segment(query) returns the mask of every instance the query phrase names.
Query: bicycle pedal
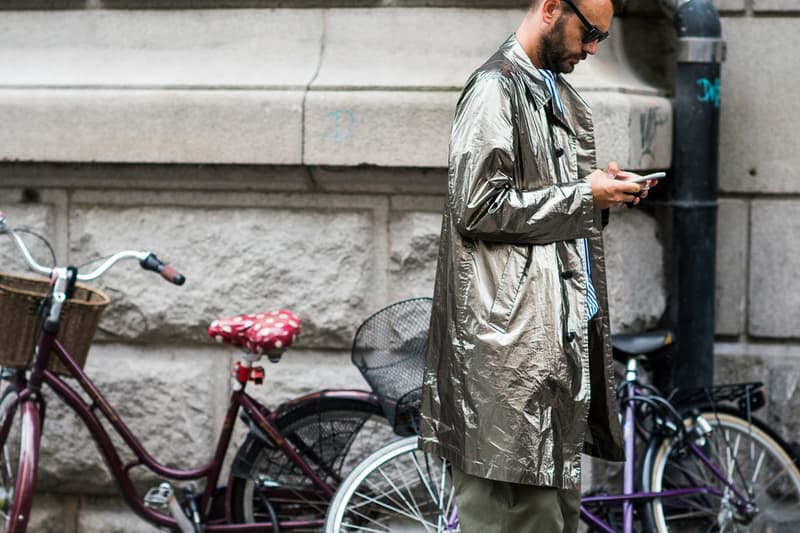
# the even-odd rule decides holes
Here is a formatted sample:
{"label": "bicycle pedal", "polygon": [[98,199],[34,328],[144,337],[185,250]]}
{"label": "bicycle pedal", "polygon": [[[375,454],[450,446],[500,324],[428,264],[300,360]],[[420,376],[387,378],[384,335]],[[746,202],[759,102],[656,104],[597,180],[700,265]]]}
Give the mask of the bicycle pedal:
{"label": "bicycle pedal", "polygon": [[163,482],[160,486],[149,489],[144,498],[145,505],[152,508],[163,509],[168,508],[170,498],[172,495],[172,490],[169,484]]}
{"label": "bicycle pedal", "polygon": [[170,515],[175,519],[178,530],[182,533],[192,533],[197,530],[185,513],[177,499],[174,496],[174,492],[172,487],[168,482],[163,482],[157,487],[150,488],[144,498],[145,505],[149,507],[161,510],[168,510]]}

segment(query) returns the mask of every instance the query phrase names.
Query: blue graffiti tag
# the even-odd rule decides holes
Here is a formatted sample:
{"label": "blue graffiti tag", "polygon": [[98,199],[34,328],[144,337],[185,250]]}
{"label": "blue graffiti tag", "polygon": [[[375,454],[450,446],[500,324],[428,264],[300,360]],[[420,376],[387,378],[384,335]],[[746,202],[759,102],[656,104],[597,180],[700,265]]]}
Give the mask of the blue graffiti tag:
{"label": "blue graffiti tag", "polygon": [[334,119],[333,131],[330,136],[333,142],[337,144],[351,137],[353,132],[353,128],[355,121],[353,111],[338,109],[327,114]]}
{"label": "blue graffiti tag", "polygon": [[720,102],[720,79],[716,77],[713,83],[708,79],[705,78],[697,80],[697,84],[701,86],[703,92],[702,96],[697,97],[699,102],[713,102],[715,108],[719,108]]}

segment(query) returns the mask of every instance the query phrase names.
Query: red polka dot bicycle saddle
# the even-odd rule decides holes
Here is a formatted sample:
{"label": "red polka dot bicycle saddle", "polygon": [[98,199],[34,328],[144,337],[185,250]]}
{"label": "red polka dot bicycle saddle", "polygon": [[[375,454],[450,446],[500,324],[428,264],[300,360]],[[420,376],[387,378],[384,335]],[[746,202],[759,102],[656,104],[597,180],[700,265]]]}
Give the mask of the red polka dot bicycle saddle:
{"label": "red polka dot bicycle saddle", "polygon": [[242,347],[249,352],[260,355],[264,353],[273,354],[282,352],[294,342],[301,331],[301,322],[291,311],[285,310],[242,315],[216,320],[208,328],[209,335],[220,343],[224,342]]}

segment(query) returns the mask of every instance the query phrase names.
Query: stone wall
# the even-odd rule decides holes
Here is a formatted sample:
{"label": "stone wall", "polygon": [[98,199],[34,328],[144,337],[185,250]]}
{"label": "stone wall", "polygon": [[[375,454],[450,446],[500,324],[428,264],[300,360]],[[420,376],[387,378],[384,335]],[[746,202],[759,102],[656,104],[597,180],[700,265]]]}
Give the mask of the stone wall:
{"label": "stone wall", "polygon": [[[800,152],[789,147],[796,136],[790,124],[800,118],[800,102],[793,96],[794,74],[785,69],[793,54],[789,50],[800,43],[800,38],[788,29],[800,23],[800,3],[790,0],[727,0],[715,2],[722,11],[722,30],[727,42],[727,61],[723,64],[720,137],[720,195],[716,327],[719,341],[716,346],[716,373],[719,380],[762,380],[768,384],[770,405],[762,416],[782,427],[784,436],[793,441],[800,441],[800,427],[794,414],[800,401],[800,346],[797,341],[800,321],[796,295],[800,286],[794,273],[800,269],[800,261],[794,229],[800,224]],[[759,79],[772,81],[768,83],[755,83]]]}
{"label": "stone wall", "polygon": [[[252,390],[269,405],[321,387],[365,387],[347,356],[357,324],[377,309],[400,298],[431,295],[446,172],[446,136],[453,105],[463,78],[513,30],[525,2],[409,1],[341,2],[66,0],[62,2],[4,2],[0,36],[0,205],[14,225],[30,225],[50,237],[60,258],[77,263],[127,247],[151,249],[188,275],[186,286],[177,288],[133,266],[115,269],[100,284],[112,297],[85,368],[158,459],[186,467],[207,460],[222,419],[234,351],[209,343],[204,327],[218,316],[283,307],[295,310],[304,322],[304,334],[279,365],[268,365],[267,385]],[[729,55],[723,69],[716,328],[717,373],[720,379],[760,379],[768,382],[770,403],[764,415],[797,440],[800,366],[794,272],[800,269],[793,229],[799,224],[798,150],[791,150],[792,127],[800,118],[791,69],[800,6],[788,1],[719,0]],[[629,168],[669,168],[671,151],[670,58],[674,48],[670,25],[648,1],[631,2],[607,48],[572,77],[595,108],[600,161],[616,159]],[[55,400],[49,405],[37,502],[36,531],[149,531],[146,525],[126,514],[98,454],[78,421]],[[661,203],[644,208],[615,210],[606,234],[613,327],[619,333],[655,326],[666,306],[665,269],[669,254]],[[2,270],[23,269],[7,243],[0,243]],[[119,11],[114,8],[167,7],[164,11]],[[136,472],[142,488],[160,480]],[[387,9],[323,9],[319,6],[383,7]],[[412,4],[452,8],[414,9]]]}
{"label": "stone wall", "polygon": [[[287,353],[280,364],[267,366],[267,385],[251,389],[269,405],[321,387],[366,387],[347,355],[358,324],[378,308],[401,298],[431,295],[443,197],[439,194],[410,194],[402,184],[411,173],[400,169],[376,171],[379,178],[392,181],[395,192],[366,193],[356,189],[335,194],[313,191],[286,193],[262,185],[257,191],[184,191],[170,168],[127,169],[160,176],[160,186],[119,190],[72,188],[69,179],[62,180],[62,188],[38,185],[36,178],[26,178],[28,188],[0,187],[0,197],[11,221],[38,229],[74,262],[126,248],[151,249],[185,273],[188,280],[184,287],[174,287],[131,263],[109,272],[100,285],[114,300],[104,316],[85,369],[154,456],[168,464],[187,468],[209,458],[224,415],[223,411],[230,385],[228,374],[235,351],[211,343],[204,330],[216,316],[286,307],[292,309],[303,319],[304,331],[296,347]],[[122,511],[112,482],[85,428],[59,401],[51,397],[43,442],[36,509],[40,528],[68,510],[79,531],[130,531],[142,527],[135,519],[111,530],[109,513]],[[638,286],[663,286],[662,251],[655,219],[638,210],[619,210],[607,232],[615,327],[618,331],[654,324],[664,309],[664,291],[655,291],[642,298]],[[20,271],[22,266],[7,242],[0,249],[4,270]],[[137,471],[135,479],[143,487],[157,484],[158,479]],[[446,181],[442,172],[431,173],[432,189],[441,189]],[[236,169],[228,169],[230,181],[236,181]],[[630,240],[641,243],[631,250]],[[302,170],[286,168],[288,174]]]}

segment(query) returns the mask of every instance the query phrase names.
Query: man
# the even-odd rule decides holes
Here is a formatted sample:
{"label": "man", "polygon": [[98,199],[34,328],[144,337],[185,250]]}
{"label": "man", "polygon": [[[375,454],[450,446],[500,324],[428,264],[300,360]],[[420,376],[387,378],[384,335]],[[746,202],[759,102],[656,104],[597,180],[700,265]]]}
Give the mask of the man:
{"label": "man", "polygon": [[461,527],[463,533],[576,531],[579,517],[580,457],[582,452],[618,462],[624,459],[614,391],[602,239],[603,210],[622,203],[637,203],[648,187],[624,181],[632,176],[610,163],[604,171],[596,168],[591,109],[560,74],[571,72],[579,61],[594,53],[609,30],[614,11],[612,0],[535,0],[520,27],[485,64],[470,77],[458,104],[451,135],[448,196],[444,215],[424,384],[420,448],[451,462]]}

